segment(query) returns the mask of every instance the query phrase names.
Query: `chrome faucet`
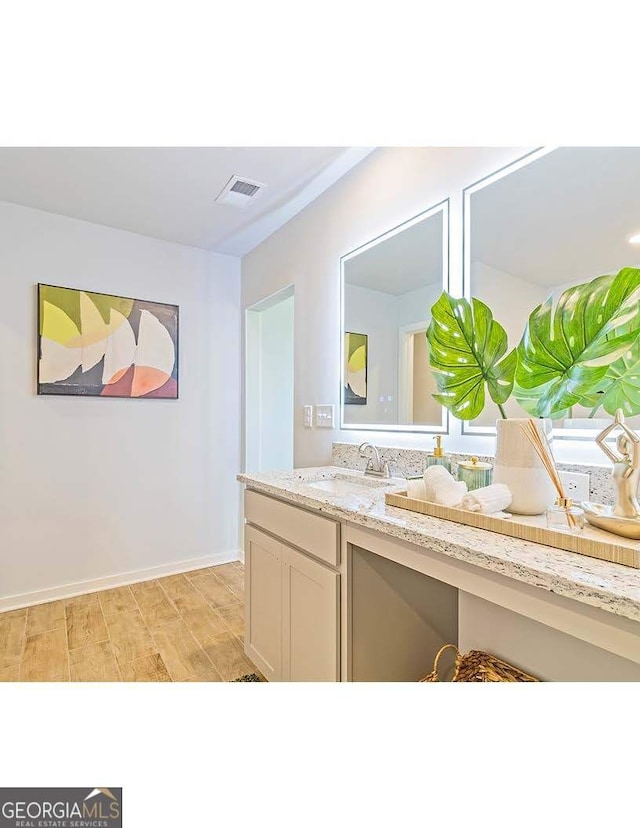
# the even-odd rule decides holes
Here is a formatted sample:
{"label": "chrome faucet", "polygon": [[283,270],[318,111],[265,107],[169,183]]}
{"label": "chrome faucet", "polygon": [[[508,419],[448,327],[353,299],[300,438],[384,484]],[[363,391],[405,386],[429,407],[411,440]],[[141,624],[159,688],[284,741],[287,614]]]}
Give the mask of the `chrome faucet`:
{"label": "chrome faucet", "polygon": [[[374,476],[387,478],[391,476],[390,473],[388,462],[382,462],[379,451],[375,446],[367,442],[363,442],[359,448],[359,452],[360,456],[367,459],[367,463],[364,474]],[[373,456],[367,457],[366,450],[369,449],[373,452]]]}

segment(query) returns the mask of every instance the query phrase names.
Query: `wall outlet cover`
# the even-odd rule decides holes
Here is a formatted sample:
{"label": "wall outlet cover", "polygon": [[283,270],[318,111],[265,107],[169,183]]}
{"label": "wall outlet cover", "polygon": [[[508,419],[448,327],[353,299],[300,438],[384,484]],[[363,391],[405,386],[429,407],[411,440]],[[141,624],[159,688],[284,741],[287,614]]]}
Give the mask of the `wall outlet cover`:
{"label": "wall outlet cover", "polygon": [[578,503],[581,501],[590,499],[590,474],[567,472],[560,472],[560,477],[567,497]]}
{"label": "wall outlet cover", "polygon": [[316,425],[320,427],[334,428],[334,413],[335,405],[316,405]]}
{"label": "wall outlet cover", "polygon": [[313,405],[305,405],[303,408],[303,415],[304,427],[309,428],[313,427]]}

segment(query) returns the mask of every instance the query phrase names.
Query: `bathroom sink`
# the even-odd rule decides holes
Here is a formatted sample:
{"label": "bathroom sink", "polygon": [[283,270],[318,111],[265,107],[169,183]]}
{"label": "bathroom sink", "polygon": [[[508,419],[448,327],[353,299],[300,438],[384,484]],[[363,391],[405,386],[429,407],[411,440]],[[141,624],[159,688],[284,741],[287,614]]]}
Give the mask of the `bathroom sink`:
{"label": "bathroom sink", "polygon": [[304,481],[303,485],[325,492],[338,495],[345,495],[359,489],[378,489],[387,487],[393,485],[394,482],[389,479],[377,479],[369,477],[357,477],[353,475],[335,476],[328,478],[306,481]]}

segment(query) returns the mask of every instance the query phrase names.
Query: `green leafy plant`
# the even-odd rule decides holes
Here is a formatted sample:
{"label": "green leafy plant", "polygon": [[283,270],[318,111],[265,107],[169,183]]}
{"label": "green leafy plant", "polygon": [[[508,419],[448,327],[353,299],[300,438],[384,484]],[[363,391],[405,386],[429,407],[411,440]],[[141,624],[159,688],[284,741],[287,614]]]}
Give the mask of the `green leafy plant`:
{"label": "green leafy plant", "polygon": [[556,303],[550,298],[532,311],[517,349],[508,352],[507,333],[494,319],[488,307],[478,300],[455,299],[444,292],[432,308],[432,318],[427,334],[430,347],[430,362],[440,393],[433,396],[459,419],[474,419],[482,412],[485,402],[485,386],[504,418],[504,403],[512,395],[531,416],[561,418],[575,406],[587,406],[593,417],[600,407],[612,415],[620,407],[628,415],[640,413],[640,269],[625,268],[616,275],[606,275],[565,290]]}
{"label": "green leafy plant", "polygon": [[457,299],[444,292],[431,309],[431,320],[427,333],[431,366],[440,392],[433,397],[459,418],[469,420],[479,416],[485,406],[485,387],[504,417],[503,403],[508,399],[512,391],[516,361],[515,349],[505,356],[508,348],[507,335],[503,327],[495,321],[489,307],[477,299]]}
{"label": "green leafy plant", "polygon": [[640,412],[640,336],[626,353],[610,366],[602,384],[602,390],[596,391],[590,398],[590,403],[594,406],[590,416],[595,415],[600,407],[613,416],[620,408],[626,416],[632,416]]}
{"label": "green leafy plant", "polygon": [[617,378],[610,367],[627,352],[637,339],[640,326],[640,269],[626,268],[614,276],[601,276],[588,283],[575,286],[564,291],[554,308],[551,297],[532,312],[517,350],[516,386],[514,397],[519,400],[519,390],[538,394],[536,409],[538,416],[557,417],[575,405],[582,405],[584,399],[602,386],[608,389]]}

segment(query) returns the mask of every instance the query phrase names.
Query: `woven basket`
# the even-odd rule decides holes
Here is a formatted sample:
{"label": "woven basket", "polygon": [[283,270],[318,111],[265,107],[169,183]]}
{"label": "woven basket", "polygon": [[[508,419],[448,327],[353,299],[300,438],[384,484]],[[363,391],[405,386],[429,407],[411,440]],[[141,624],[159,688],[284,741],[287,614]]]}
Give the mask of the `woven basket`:
{"label": "woven basket", "polygon": [[438,665],[443,652],[452,648],[456,653],[454,673],[451,681],[458,682],[536,682],[540,680],[528,674],[488,653],[478,650],[472,650],[465,654],[460,653],[456,645],[448,644],[440,649],[435,658],[432,672],[419,681],[426,682],[439,682]]}

